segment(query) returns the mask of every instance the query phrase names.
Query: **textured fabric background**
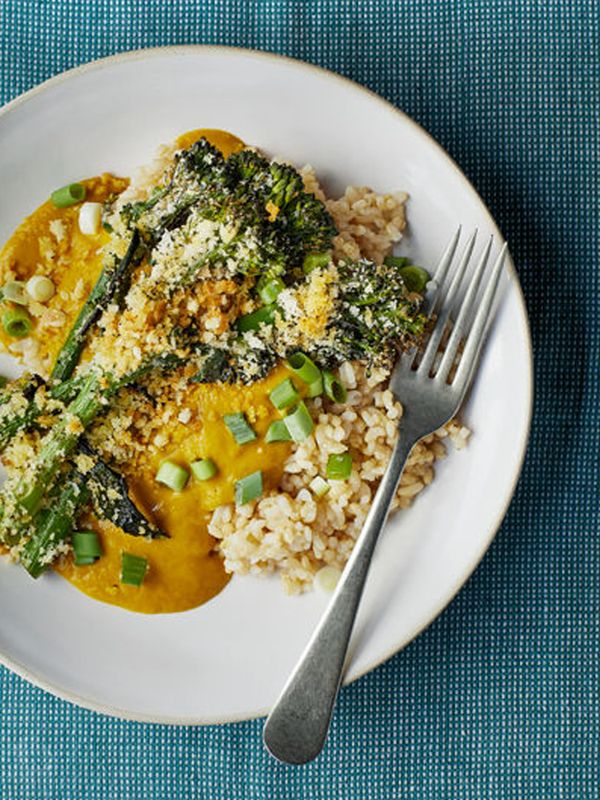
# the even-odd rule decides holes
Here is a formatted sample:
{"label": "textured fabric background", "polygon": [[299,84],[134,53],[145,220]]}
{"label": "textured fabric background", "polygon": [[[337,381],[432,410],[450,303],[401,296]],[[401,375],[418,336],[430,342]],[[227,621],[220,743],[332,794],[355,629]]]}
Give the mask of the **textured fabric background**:
{"label": "textured fabric background", "polygon": [[590,0],[491,0],[317,1],[173,0],[0,0],[0,104],[60,71],[98,57],[133,48],[182,43],[230,44],[271,50],[321,64],[369,86],[409,113],[438,139],[474,182],[509,240],[528,301],[536,355],[537,394],[531,443],[522,479],[504,525],[482,565],[449,609],[411,647],[342,693],[328,746],[317,762],[303,769],[276,765],[261,749],[261,721],[218,727],[187,729],[126,723],[85,712],[41,692],[0,668],[0,800],[151,800],[155,798],[383,800],[462,800],[597,799],[600,795],[600,602],[598,318],[599,314],[597,113],[598,109],[598,5]]}

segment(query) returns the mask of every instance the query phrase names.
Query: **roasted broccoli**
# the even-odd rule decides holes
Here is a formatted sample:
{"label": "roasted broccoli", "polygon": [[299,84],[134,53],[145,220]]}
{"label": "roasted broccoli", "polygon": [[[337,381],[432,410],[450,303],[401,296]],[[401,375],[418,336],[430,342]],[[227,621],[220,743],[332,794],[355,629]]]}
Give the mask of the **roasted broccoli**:
{"label": "roasted broccoli", "polygon": [[419,335],[423,330],[426,318],[419,313],[420,301],[409,299],[406,285],[399,269],[387,264],[378,265],[363,259],[355,263],[343,262],[338,265],[339,291],[335,312],[329,326],[332,342],[331,355],[338,364],[344,360],[360,359],[372,363],[389,360],[403,344]]}

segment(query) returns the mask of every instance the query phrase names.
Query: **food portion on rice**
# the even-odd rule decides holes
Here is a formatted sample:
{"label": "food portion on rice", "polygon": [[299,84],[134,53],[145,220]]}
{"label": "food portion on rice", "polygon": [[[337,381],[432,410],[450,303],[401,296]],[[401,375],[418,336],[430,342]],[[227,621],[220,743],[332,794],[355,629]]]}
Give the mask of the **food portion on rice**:
{"label": "food portion on rice", "polygon": [[[327,198],[310,166],[300,170],[269,159],[223,131],[194,131],[161,150],[156,160],[130,181],[106,175],[63,188],[22,223],[0,253],[2,296],[0,341],[31,371],[3,388],[0,398],[0,447],[7,476],[1,495],[0,546],[35,578],[51,567],[92,597],[145,613],[176,611],[202,604],[221,590],[231,575],[280,573],[286,593],[333,586],[349,556],[393,447],[403,410],[386,385],[398,350],[417,344],[426,321],[420,310],[428,274],[391,250],[405,230],[405,194],[380,195],[367,188],[349,187],[340,199]],[[435,460],[444,456],[446,438],[461,447],[469,432],[453,421],[414,448],[398,489],[396,506],[404,509],[433,478]]]}

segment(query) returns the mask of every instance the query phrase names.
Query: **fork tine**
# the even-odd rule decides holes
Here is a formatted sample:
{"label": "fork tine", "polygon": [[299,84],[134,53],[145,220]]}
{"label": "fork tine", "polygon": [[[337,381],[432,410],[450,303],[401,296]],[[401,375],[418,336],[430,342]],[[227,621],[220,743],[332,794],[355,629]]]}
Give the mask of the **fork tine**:
{"label": "fork tine", "polygon": [[[450,315],[453,304],[467,266],[470,260],[477,235],[476,230],[469,239],[466,245],[458,267],[453,276],[445,298],[442,298],[442,307],[440,316],[437,320],[431,333],[424,352],[418,367],[418,371],[429,373],[439,347],[442,336]],[[442,294],[438,293],[436,301]]]}
{"label": "fork tine", "polygon": [[438,283],[442,282],[451,263],[461,234],[462,226],[459,225],[452,238],[448,244],[443,254],[433,277],[433,280]]}
{"label": "fork tine", "polygon": [[[426,292],[423,310],[429,317],[434,312],[448,269],[453,260],[456,249],[463,227],[459,225],[450,241],[446,247],[439,261],[434,275],[428,285],[429,287]],[[399,360],[399,365],[406,370],[410,370],[419,350],[416,346],[402,353]]]}
{"label": "fork tine", "polygon": [[437,267],[430,284],[433,287],[427,291],[426,298],[427,314],[433,313],[435,307],[449,267],[452,262],[463,227],[459,225],[455,233],[443,253]]}
{"label": "fork tine", "polygon": [[491,312],[507,251],[508,246],[506,242],[502,248],[493,267],[479,307],[473,321],[453,384],[460,387],[464,394],[469,384],[470,378],[476,366],[478,357],[485,338],[486,330],[491,316]]}
{"label": "fork tine", "polygon": [[453,326],[451,335],[447,343],[438,369],[435,378],[445,382],[455,359],[456,353],[467,328],[468,318],[474,306],[478,290],[482,280],[489,257],[493,240],[491,236],[470,279],[468,288]]}

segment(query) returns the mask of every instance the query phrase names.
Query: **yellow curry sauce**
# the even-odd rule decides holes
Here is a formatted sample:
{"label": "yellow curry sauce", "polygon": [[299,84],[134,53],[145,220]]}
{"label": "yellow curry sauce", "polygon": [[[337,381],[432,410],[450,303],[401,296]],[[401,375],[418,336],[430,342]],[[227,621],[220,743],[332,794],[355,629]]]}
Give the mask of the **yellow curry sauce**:
{"label": "yellow curry sauce", "polygon": [[[43,327],[44,335],[34,332],[33,337],[38,345],[38,355],[47,366],[51,366],[81,306],[94,285],[102,267],[101,247],[108,241],[108,234],[102,230],[96,237],[81,234],[78,226],[79,204],[65,208],[56,208],[49,199],[23,221],[0,251],[0,265],[3,281],[10,270],[12,278],[26,281],[32,274],[44,274],[51,278],[57,291],[49,303],[38,309],[46,314],[35,328]],[[81,182],[86,186],[86,201],[102,202],[124,190],[130,181],[104,174]],[[15,342],[0,325],[0,339],[5,349]],[[52,227],[57,225],[59,236],[52,232]],[[73,305],[76,296],[77,306]]]}
{"label": "yellow curry sauce", "polygon": [[[76,566],[69,557],[56,570],[84,593],[96,599],[143,613],[175,612],[199,606],[219,592],[228,581],[220,556],[214,552],[214,540],[208,533],[207,524],[214,507],[233,501],[235,480],[257,470],[262,470],[265,490],[277,484],[290,446],[286,443],[265,444],[263,436],[271,421],[279,416],[268,399],[269,392],[288,372],[280,365],[270,376],[249,386],[219,384],[190,386],[184,405],[195,413],[187,424],[174,420],[164,430],[168,450],[148,452],[147,461],[124,470],[133,499],[168,534],[168,538],[150,540],[125,534],[110,523],[91,517],[81,520],[81,526],[98,531],[104,555],[91,566]],[[35,329],[31,337],[38,340],[38,356],[51,365],[101,269],[101,246],[107,242],[107,233],[86,237],[78,231],[78,205],[59,210],[48,201],[26,219],[0,252],[0,264],[4,274],[8,268],[20,280],[40,272],[40,263],[58,288],[56,294],[46,306],[64,316],[64,325],[45,329],[43,338]],[[212,480],[197,483],[192,476],[184,490],[178,493],[157,483],[154,477],[161,461],[167,459],[186,466],[196,459],[210,457],[220,470]],[[186,148],[203,135],[226,156],[245,147],[237,137],[222,131],[199,129],[184,134],[177,139],[178,146]],[[149,569],[141,588],[119,583],[122,551],[148,558]],[[243,411],[259,436],[255,441],[239,447],[221,420],[225,413]],[[126,188],[128,180],[104,175],[86,180],[87,200],[102,201]],[[52,248],[51,222],[60,220],[65,236],[59,244],[68,266],[52,268],[53,260],[42,250]],[[84,289],[77,303],[64,303],[82,279]],[[12,340],[0,328],[0,339],[6,347]]]}

